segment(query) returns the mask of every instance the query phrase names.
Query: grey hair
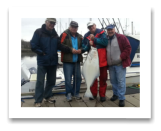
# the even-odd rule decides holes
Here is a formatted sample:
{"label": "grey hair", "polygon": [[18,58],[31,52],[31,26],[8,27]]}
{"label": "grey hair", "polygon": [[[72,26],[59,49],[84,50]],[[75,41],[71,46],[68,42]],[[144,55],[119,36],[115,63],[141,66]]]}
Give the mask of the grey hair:
{"label": "grey hair", "polygon": [[45,24],[47,24],[48,20],[45,20]]}

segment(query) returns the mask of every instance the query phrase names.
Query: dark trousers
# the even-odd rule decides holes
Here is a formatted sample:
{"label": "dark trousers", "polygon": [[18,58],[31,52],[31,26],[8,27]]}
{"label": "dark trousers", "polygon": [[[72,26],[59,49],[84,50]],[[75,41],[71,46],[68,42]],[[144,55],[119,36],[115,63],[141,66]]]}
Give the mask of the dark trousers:
{"label": "dark trousers", "polygon": [[[43,99],[44,98],[48,99],[49,98],[52,96],[52,89],[55,85],[56,79],[56,73],[57,65],[53,66],[38,66],[37,69],[37,79],[35,91],[35,103],[41,103]],[[46,73],[47,73],[46,81],[45,90],[44,87],[44,82]]]}

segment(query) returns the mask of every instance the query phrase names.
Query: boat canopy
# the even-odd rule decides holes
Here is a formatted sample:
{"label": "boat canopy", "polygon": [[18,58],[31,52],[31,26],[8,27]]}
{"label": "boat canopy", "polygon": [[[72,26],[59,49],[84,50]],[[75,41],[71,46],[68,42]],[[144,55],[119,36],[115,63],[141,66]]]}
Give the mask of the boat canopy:
{"label": "boat canopy", "polygon": [[140,35],[130,35],[125,37],[129,38],[128,39],[132,48],[132,50],[130,56],[131,62],[132,62],[136,52],[140,44]]}

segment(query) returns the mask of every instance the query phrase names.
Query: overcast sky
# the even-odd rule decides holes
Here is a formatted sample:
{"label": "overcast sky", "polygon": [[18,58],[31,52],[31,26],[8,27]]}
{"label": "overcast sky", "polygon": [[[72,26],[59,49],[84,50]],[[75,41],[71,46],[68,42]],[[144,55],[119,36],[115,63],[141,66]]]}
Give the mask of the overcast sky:
{"label": "overcast sky", "polygon": [[[22,18],[21,21],[21,39],[28,41],[30,41],[32,37],[34,32],[36,29],[41,27],[45,22],[46,18]],[[69,21],[73,20],[74,21],[78,22],[79,25],[78,32],[84,36],[84,34],[88,31],[87,28],[87,21],[88,23],[90,19],[88,18],[56,18],[57,19],[57,23],[55,27],[56,30],[59,36],[68,26],[69,28]],[[127,18],[127,32],[130,33],[131,33],[131,22],[133,22],[134,30],[134,34],[140,34],[140,26],[139,19],[137,19]],[[97,28],[102,28],[102,27],[98,19],[99,18],[92,18],[92,21],[96,24]],[[120,18],[120,21],[122,26],[125,31],[126,28],[126,18]],[[121,28],[119,25],[118,20],[118,18],[115,18],[115,21],[119,28],[120,33],[122,33]],[[112,18],[109,18],[110,23],[114,24]],[[104,19],[105,21],[107,25],[109,25],[105,17]],[[60,28],[60,20],[61,22],[61,31]],[[100,18],[100,19],[102,23],[102,18]],[[105,24],[104,25],[105,27]]]}

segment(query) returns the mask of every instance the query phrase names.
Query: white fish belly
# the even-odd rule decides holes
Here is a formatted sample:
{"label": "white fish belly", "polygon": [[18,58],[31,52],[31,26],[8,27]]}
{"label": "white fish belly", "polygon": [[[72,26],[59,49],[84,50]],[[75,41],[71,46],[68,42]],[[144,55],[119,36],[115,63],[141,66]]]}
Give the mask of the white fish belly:
{"label": "white fish belly", "polygon": [[96,78],[100,76],[99,61],[98,53],[96,48],[92,47],[91,48],[91,49],[84,64],[82,68],[82,74],[86,82],[87,86],[87,90],[85,94],[86,97],[92,97],[92,95],[90,89],[90,88],[93,84]]}

